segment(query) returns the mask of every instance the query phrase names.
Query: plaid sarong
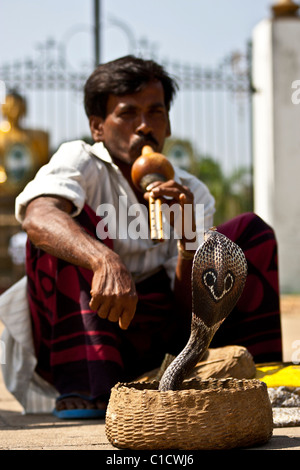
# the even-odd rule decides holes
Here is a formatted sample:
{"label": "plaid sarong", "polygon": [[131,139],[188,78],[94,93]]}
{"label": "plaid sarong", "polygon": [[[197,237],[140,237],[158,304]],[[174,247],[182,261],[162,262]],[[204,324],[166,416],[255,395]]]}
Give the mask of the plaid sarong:
{"label": "plaid sarong", "polygon": [[[37,373],[55,386],[59,393],[83,392],[95,397],[108,398],[111,388],[116,382],[132,380],[139,375],[160,365],[165,353],[178,354],[188,339],[190,318],[187,314],[185,325],[177,308],[166,272],[162,270],[136,286],[139,298],[136,314],[128,330],[122,331],[117,324],[99,318],[89,306],[92,271],[72,265],[40,250],[27,241],[27,254],[28,295],[36,354],[38,359]],[[254,214],[245,214],[217,228],[242,247],[247,259],[249,272],[245,289],[238,304],[212,340],[212,347],[233,344],[246,346],[257,362],[276,361],[281,360],[281,344],[276,241],[272,229]],[[91,236],[96,237],[96,227],[100,218],[86,205],[77,220]],[[113,249],[112,241],[107,239],[103,242]]]}
{"label": "plaid sarong", "polygon": [[246,257],[248,266],[248,274],[244,290],[235,308],[230,314],[214,337],[210,347],[219,347],[230,344],[245,346],[253,356],[256,363],[282,361],[282,346],[280,313],[277,244],[274,232],[263,220],[253,213],[245,213],[218,227],[218,230],[232,240],[241,247]]}

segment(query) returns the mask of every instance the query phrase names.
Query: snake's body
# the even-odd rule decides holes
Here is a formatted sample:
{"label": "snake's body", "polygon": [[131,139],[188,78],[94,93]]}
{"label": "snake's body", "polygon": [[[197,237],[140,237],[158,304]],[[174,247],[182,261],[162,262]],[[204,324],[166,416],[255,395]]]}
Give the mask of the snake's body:
{"label": "snake's body", "polygon": [[214,335],[219,327],[235,306],[243,290],[247,274],[247,263],[241,248],[222,234],[214,230],[210,230],[204,234],[204,242],[195,253],[192,270],[192,285],[193,307],[190,339],[186,346],[165,371],[158,386],[160,391],[177,390],[189,372],[203,356],[207,350]]}

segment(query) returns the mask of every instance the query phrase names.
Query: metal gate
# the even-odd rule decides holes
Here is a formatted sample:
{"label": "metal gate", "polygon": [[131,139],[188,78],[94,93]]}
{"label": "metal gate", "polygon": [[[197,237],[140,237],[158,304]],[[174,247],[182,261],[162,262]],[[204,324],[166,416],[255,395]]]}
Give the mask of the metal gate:
{"label": "metal gate", "polygon": [[[232,54],[214,69],[209,69],[193,64],[186,64],[160,60],[141,49],[131,52],[146,58],[153,58],[164,65],[167,71],[177,79],[180,89],[170,113],[172,129],[172,138],[166,143],[166,151],[169,157],[175,159],[178,164],[192,171],[207,183],[216,199],[217,207],[215,222],[219,223],[241,212],[252,208],[251,100],[250,59],[250,48],[241,54]],[[0,65],[1,100],[3,100],[4,88],[6,92],[15,91],[24,97],[27,103],[27,112],[21,127],[46,131],[50,139],[50,156],[62,142],[75,139],[90,139],[88,122],[83,105],[83,86],[92,69],[88,66],[83,66],[77,71],[67,64],[63,45],[49,39],[39,49],[32,59],[20,60]],[[18,231],[19,227],[13,215],[14,200],[0,196],[0,259],[1,263],[0,276],[0,292],[21,276],[23,268],[15,265],[9,260],[8,247],[12,235]]]}
{"label": "metal gate", "polygon": [[[180,90],[171,111],[173,137],[190,141],[196,158],[206,155],[219,162],[226,174],[243,166],[250,168],[252,159],[251,152],[251,116],[250,55],[247,49],[244,54],[233,53],[214,69],[209,69],[195,65],[161,61],[171,75],[178,79]],[[88,120],[84,114],[82,88],[92,70],[86,66],[80,70],[74,70],[69,67],[64,56],[62,45],[52,40],[48,40],[34,58],[0,65],[0,80],[5,83],[6,91],[15,90],[26,98],[28,105],[28,111],[23,125],[29,128],[39,128],[49,132],[52,151],[63,141],[89,136]]]}

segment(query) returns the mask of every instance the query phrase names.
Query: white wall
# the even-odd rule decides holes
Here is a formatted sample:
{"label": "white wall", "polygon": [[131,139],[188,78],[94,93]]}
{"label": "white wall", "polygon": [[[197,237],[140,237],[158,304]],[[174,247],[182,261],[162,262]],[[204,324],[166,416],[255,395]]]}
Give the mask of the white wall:
{"label": "white wall", "polygon": [[297,90],[292,88],[293,81],[300,80],[300,18],[282,18],[274,20],[265,20],[258,24],[253,33],[253,85],[257,91],[254,95],[253,104],[253,121],[254,183],[254,211],[275,229],[279,248],[279,267],[281,292],[300,292],[300,90],[298,96],[299,104],[293,104],[292,97],[296,97]]}

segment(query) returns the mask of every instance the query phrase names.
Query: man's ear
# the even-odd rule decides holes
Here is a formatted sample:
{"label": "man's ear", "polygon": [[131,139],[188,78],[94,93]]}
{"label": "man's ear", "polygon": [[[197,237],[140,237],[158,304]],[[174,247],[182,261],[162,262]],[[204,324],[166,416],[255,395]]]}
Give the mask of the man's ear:
{"label": "man's ear", "polygon": [[104,120],[102,117],[96,116],[90,116],[89,119],[89,123],[92,136],[94,141],[97,142],[102,142],[104,137],[104,127],[103,129]]}

